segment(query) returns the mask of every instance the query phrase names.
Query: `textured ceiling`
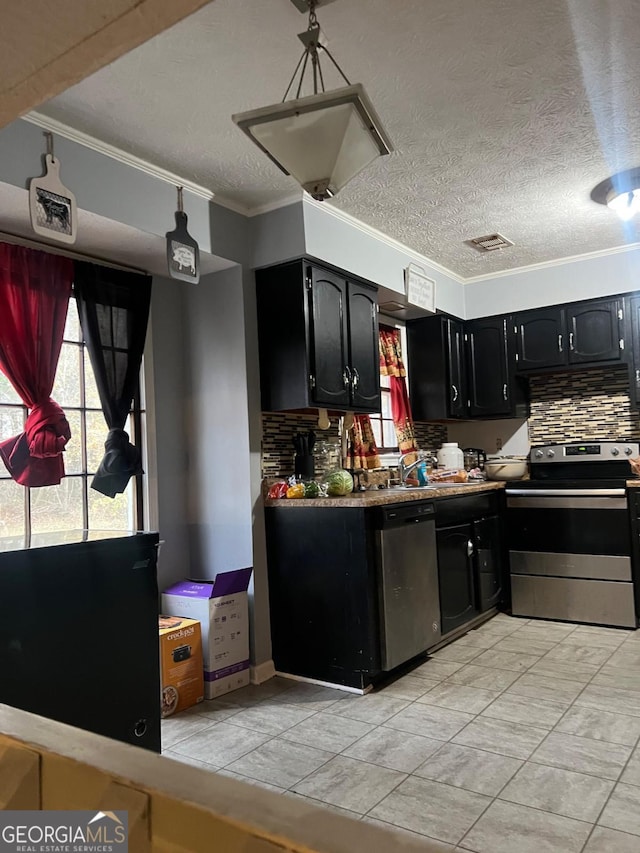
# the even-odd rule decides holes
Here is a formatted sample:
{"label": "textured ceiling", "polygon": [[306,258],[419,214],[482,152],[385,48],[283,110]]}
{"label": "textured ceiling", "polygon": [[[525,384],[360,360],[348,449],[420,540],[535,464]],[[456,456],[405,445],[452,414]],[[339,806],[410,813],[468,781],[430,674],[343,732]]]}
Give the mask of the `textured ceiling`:
{"label": "textured ceiling", "polygon": [[31,108],[87,76],[205,4],[206,0],[156,0],[65,0],[29,0],[29,3],[2,3],[2,26],[0,30],[0,128]]}
{"label": "textured ceiling", "polygon": [[[466,278],[637,242],[637,225],[623,225],[611,211],[589,200],[592,187],[612,172],[640,165],[640,2],[634,0],[364,0],[340,0],[319,9],[318,16],[333,53],[352,82],[363,82],[397,150],[365,170],[330,203]],[[46,104],[40,112],[212,189],[218,197],[251,208],[288,198],[298,189],[232,123],[230,114],[280,101],[301,50],[296,35],[307,23],[288,0],[218,0]],[[516,246],[483,255],[465,245],[464,240],[498,230]]]}

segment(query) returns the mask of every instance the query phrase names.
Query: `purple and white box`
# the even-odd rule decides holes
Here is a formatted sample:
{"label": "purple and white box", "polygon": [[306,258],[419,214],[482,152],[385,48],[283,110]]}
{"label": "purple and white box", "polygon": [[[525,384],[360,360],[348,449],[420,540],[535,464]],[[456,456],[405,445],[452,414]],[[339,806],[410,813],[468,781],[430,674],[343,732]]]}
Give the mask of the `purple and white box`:
{"label": "purple and white box", "polygon": [[211,699],[248,684],[250,679],[249,658],[248,588],[253,568],[244,568],[217,574],[213,581],[185,580],[171,586],[162,593],[162,609],[165,614],[199,620],[201,625],[204,671],[204,682],[205,698]]}

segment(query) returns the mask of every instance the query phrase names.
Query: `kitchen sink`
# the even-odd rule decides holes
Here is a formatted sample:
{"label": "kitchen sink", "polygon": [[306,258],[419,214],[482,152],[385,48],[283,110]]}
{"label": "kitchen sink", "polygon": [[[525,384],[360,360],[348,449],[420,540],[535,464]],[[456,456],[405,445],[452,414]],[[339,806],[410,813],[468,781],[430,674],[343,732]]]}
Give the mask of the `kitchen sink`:
{"label": "kitchen sink", "polygon": [[387,491],[399,492],[431,490],[446,488],[456,488],[483,484],[486,481],[475,480],[477,481],[433,483],[420,486],[392,486],[387,489]]}

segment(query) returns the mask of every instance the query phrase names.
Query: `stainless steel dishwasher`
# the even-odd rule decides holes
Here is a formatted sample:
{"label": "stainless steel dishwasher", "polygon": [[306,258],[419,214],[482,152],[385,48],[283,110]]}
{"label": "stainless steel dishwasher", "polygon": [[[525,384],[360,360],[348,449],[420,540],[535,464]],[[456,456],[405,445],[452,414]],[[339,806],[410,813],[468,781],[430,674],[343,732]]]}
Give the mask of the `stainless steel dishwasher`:
{"label": "stainless steel dishwasher", "polygon": [[379,575],[382,670],[389,671],[435,645],[440,637],[440,610],[434,508],[433,503],[421,501],[382,507],[378,515],[376,534],[378,571]]}

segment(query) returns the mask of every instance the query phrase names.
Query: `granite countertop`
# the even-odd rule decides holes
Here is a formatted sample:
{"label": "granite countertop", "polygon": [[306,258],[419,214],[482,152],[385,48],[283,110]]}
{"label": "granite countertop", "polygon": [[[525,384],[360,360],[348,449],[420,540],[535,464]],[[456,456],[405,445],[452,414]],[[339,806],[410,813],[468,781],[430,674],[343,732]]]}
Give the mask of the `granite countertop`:
{"label": "granite countertop", "polygon": [[370,507],[419,500],[431,500],[436,498],[472,494],[489,490],[503,489],[506,482],[498,481],[484,481],[476,484],[453,484],[430,489],[418,488],[414,489],[406,488],[402,490],[388,489],[369,490],[362,492],[354,492],[344,497],[308,499],[265,499],[264,504],[268,507],[298,507],[347,508]]}

